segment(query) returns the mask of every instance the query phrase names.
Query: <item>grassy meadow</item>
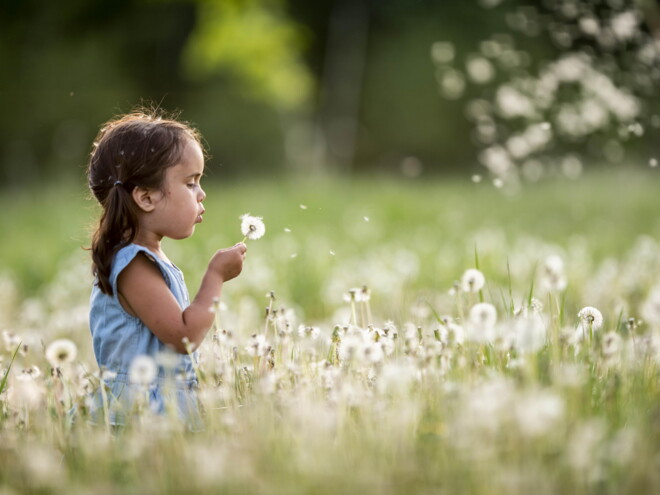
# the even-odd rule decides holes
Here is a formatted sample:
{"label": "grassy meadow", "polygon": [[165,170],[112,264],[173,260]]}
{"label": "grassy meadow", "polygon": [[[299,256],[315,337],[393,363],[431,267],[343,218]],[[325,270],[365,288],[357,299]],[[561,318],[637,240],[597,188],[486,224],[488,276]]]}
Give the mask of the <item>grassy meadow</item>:
{"label": "grassy meadow", "polygon": [[[211,253],[241,240],[239,215],[247,212],[264,217],[266,236],[250,242],[242,275],[224,286],[215,326],[201,348],[199,399],[205,411],[205,429],[192,433],[177,418],[153,416],[137,401],[134,421],[115,433],[86,421],[89,394],[101,386],[87,326],[87,305],[92,281],[85,247],[98,212],[82,184],[61,184],[35,191],[3,192],[0,198],[0,331],[0,493],[177,493],[194,490],[200,493],[427,493],[650,493],[660,491],[660,223],[657,178],[653,171],[623,170],[590,173],[578,180],[553,179],[526,185],[515,194],[464,178],[440,179],[271,180],[206,184],[205,219],[191,239],[166,242],[166,253],[183,271],[193,298]],[[78,351],[55,367],[44,355],[49,345],[58,339],[71,339]],[[80,414],[72,424],[66,412],[75,404]]]}

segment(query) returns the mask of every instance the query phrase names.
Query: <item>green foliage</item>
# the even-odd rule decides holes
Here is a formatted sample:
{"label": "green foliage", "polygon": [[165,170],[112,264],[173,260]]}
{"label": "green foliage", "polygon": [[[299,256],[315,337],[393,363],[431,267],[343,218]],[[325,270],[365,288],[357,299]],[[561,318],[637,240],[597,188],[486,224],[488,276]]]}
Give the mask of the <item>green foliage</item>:
{"label": "green foliage", "polygon": [[294,109],[310,101],[312,86],[312,75],[301,59],[303,40],[301,29],[287,18],[282,1],[278,0],[199,0],[198,5],[198,21],[187,42],[183,52],[183,65],[188,76],[194,79],[204,79],[219,72],[228,71],[239,78],[239,86],[244,88],[247,93],[284,109]]}

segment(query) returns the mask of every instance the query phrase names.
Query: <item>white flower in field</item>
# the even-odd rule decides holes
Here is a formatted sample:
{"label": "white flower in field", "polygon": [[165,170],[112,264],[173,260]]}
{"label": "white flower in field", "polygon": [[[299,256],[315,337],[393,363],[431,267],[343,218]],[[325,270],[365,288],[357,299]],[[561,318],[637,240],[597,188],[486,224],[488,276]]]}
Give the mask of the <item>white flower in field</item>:
{"label": "white flower in field", "polygon": [[497,320],[497,312],[494,306],[489,303],[478,303],[471,308],[469,314],[469,340],[480,341],[478,342],[491,341],[494,339],[494,331]]}
{"label": "white flower in field", "polygon": [[388,356],[392,355],[395,349],[395,344],[394,339],[386,336],[380,339],[379,342],[385,355]]}
{"label": "white flower in field", "polygon": [[536,438],[553,431],[559,422],[563,419],[565,410],[565,404],[563,400],[560,396],[548,391],[540,391],[527,394],[526,396],[520,397],[514,402],[515,414],[520,431],[527,437]]}
{"label": "white flower in field", "polygon": [[586,331],[595,331],[601,328],[603,324],[603,317],[601,312],[597,308],[588,306],[581,309],[578,314],[582,328]]}
{"label": "white flower in field", "polygon": [[602,344],[602,352],[605,357],[611,357],[619,354],[622,349],[623,341],[620,335],[615,332],[611,331],[604,334]]}
{"label": "white flower in field", "polygon": [[648,324],[652,326],[660,326],[660,286],[656,286],[651,291],[641,307],[641,315]]}
{"label": "white flower in field", "polygon": [[348,290],[346,294],[344,294],[344,300],[347,302],[366,302],[370,300],[371,293],[369,288],[365,285],[360,288],[352,288]]}
{"label": "white flower in field", "polygon": [[553,291],[561,291],[565,289],[567,285],[564,269],[564,264],[562,258],[557,255],[551,255],[545,259],[542,274],[542,283],[546,290]]}
{"label": "white flower in field", "polygon": [[546,344],[546,330],[542,320],[538,315],[535,315],[516,319],[513,325],[514,337],[514,345],[517,350],[522,353],[534,353],[540,350]]}
{"label": "white flower in field", "polygon": [[241,219],[241,231],[244,236],[251,240],[255,240],[261,238],[265,233],[265,225],[263,221],[262,217],[256,217],[249,214],[245,214],[240,217]]}
{"label": "white flower in field", "polygon": [[543,310],[543,304],[539,299],[532,297],[530,303],[530,308],[534,314],[541,314]]}
{"label": "white flower in field", "polygon": [[181,362],[180,355],[169,348],[165,348],[164,350],[156,354],[156,363],[160,366],[167,370],[174,370]]}
{"label": "white flower in field", "polygon": [[23,369],[17,377],[17,379],[35,379],[39,378],[42,374],[41,370],[36,366],[34,365],[30,367]]}
{"label": "white flower in field", "polygon": [[464,344],[464,331],[463,327],[453,322],[447,323],[447,326],[449,343],[454,343],[460,345]]}
{"label": "white flower in field", "polygon": [[132,362],[129,371],[129,379],[131,383],[142,385],[149,385],[155,380],[158,372],[158,368],[154,359],[146,355],[137,355]]}
{"label": "white flower in field", "polygon": [[307,326],[301,324],[298,328],[298,335],[302,338],[306,338],[317,339],[320,334],[320,328],[313,326]]}
{"label": "white flower in field", "polygon": [[483,276],[482,272],[476,269],[467,269],[464,273],[461,279],[461,287],[464,292],[478,292],[483,288],[485,281],[484,274]]}
{"label": "white flower in field", "polygon": [[5,349],[7,351],[14,352],[20,343],[21,342],[21,338],[12,332],[3,329],[2,333]]}
{"label": "white flower in field", "polygon": [[106,381],[110,381],[115,379],[117,375],[117,373],[111,370],[107,369],[102,369],[94,376],[96,376],[102,380]]}
{"label": "white flower in field", "polygon": [[261,334],[253,334],[249,340],[245,348],[248,353],[251,357],[262,357],[267,355],[271,348],[271,347],[266,340],[265,336]]}
{"label": "white flower in field", "polygon": [[388,320],[384,322],[383,327],[383,331],[385,335],[393,339],[398,337],[398,331],[396,326],[393,321],[389,320]]}
{"label": "white flower in field", "polygon": [[59,339],[52,342],[47,348],[44,355],[53,368],[57,368],[71,362],[76,358],[77,352],[77,347],[70,339]]}
{"label": "white flower in field", "polygon": [[347,334],[341,338],[338,347],[338,353],[339,359],[343,362],[350,362],[357,356],[363,345],[363,338],[358,334]]}
{"label": "white flower in field", "polygon": [[7,402],[12,408],[20,410],[26,408],[30,410],[33,410],[40,406],[44,392],[42,386],[33,379],[25,376],[22,378],[17,378],[17,379],[7,392]]}
{"label": "white flower in field", "polygon": [[384,357],[384,352],[382,347],[380,343],[372,342],[368,342],[363,345],[362,350],[362,358],[365,362],[370,363],[377,363],[382,361]]}

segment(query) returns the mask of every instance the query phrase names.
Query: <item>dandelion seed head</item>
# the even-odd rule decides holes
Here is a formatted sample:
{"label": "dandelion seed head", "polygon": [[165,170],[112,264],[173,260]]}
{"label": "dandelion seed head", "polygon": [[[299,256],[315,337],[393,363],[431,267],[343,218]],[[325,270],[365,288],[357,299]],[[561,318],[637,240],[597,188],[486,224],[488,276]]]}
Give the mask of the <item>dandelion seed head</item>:
{"label": "dandelion seed head", "polygon": [[152,357],[145,355],[137,355],[132,362],[129,371],[129,379],[131,383],[142,385],[150,385],[156,378],[158,371],[157,365],[155,361]]}
{"label": "dandelion seed head", "polygon": [[241,231],[244,236],[251,240],[255,240],[261,238],[265,233],[265,225],[263,221],[262,217],[257,217],[249,214],[245,214],[240,217],[241,221]]}
{"label": "dandelion seed head", "polygon": [[299,337],[304,338],[310,338],[315,340],[319,337],[320,333],[320,328],[313,326],[307,326],[301,324],[298,328],[298,333]]}
{"label": "dandelion seed head", "polygon": [[484,302],[475,304],[469,311],[470,335],[470,340],[485,341],[492,340],[494,336],[493,333],[497,319],[497,312],[495,308],[492,304]]}
{"label": "dandelion seed head", "polygon": [[265,336],[261,334],[253,334],[245,347],[246,350],[251,357],[263,357],[267,355],[271,348],[271,347],[266,340]]}
{"label": "dandelion seed head", "polygon": [[68,339],[59,339],[54,341],[47,347],[45,355],[48,362],[55,368],[57,368],[71,362],[76,358],[77,350],[75,343]]}
{"label": "dandelion seed head", "polygon": [[464,273],[461,279],[461,289],[465,292],[471,292],[473,293],[478,292],[484,287],[485,281],[484,274],[483,276],[482,272],[476,269],[467,269]]}
{"label": "dandelion seed head", "polygon": [[20,379],[14,382],[7,392],[7,403],[13,408],[18,410],[26,408],[29,410],[33,410],[40,406],[44,395],[43,387],[35,380],[31,378],[27,379]]}
{"label": "dandelion seed head", "polygon": [[603,317],[601,312],[597,308],[588,306],[583,308],[578,312],[578,316],[580,319],[584,329],[588,329],[590,328],[595,331],[601,328],[603,324]]}
{"label": "dandelion seed head", "polygon": [[617,354],[621,351],[623,342],[621,336],[617,333],[612,331],[607,333],[603,336],[602,347],[602,352],[605,357],[611,357]]}

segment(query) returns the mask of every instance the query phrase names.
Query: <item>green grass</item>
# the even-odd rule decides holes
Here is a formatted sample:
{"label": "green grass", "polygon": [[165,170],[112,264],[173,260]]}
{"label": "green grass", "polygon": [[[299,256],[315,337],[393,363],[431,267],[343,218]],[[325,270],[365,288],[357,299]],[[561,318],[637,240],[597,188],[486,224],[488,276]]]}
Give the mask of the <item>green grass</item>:
{"label": "green grass", "polygon": [[[193,295],[212,252],[240,241],[239,216],[247,212],[265,217],[266,237],[251,242],[242,275],[224,287],[217,327],[202,345],[200,399],[206,408],[206,430],[193,434],[172,418],[150,416],[137,399],[137,420],[113,434],[87,423],[86,396],[98,387],[86,316],[91,280],[85,246],[97,211],[82,187],[72,184],[1,196],[0,275],[0,320],[4,346],[0,350],[0,377],[4,377],[19,339],[24,343],[8,372],[7,391],[0,395],[0,491],[27,493],[81,492],[178,493],[417,493],[524,494],[528,493],[629,494],[658,492],[660,317],[646,306],[660,280],[660,229],[655,178],[652,173],[592,173],[579,181],[557,180],[528,185],[514,195],[463,179],[398,181],[381,177],[325,181],[274,181],[207,184],[206,217],[191,239],[166,242],[167,255],[183,270]],[[76,342],[78,357],[54,373],[43,349],[59,337]],[[591,337],[576,341],[577,312],[587,305],[601,310],[605,323]],[[482,293],[449,292],[466,269],[478,266],[487,281]],[[549,255],[559,255],[565,264],[566,289],[548,289],[543,267]],[[482,299],[498,312],[493,338],[470,313]],[[365,283],[371,290],[371,302],[355,304],[356,323],[344,293]],[[265,293],[274,290],[279,318],[264,325]],[[272,351],[250,356],[251,334],[265,334]],[[319,326],[319,339],[298,335],[298,324]],[[66,412],[73,403],[79,408],[79,419],[70,425]],[[534,345],[524,340],[542,327],[544,340]],[[223,341],[221,329],[233,332],[233,339]]]}
{"label": "green grass", "polygon": [[[316,291],[328,272],[347,259],[384,247],[399,246],[417,253],[423,266],[411,284],[414,288],[448,286],[473,262],[475,247],[482,258],[482,265],[501,281],[506,280],[506,254],[490,245],[498,242],[505,251],[522,238],[534,238],[564,250],[583,242],[588,246],[591,264],[626,253],[639,235],[660,236],[660,217],[657,213],[657,188],[652,173],[611,172],[595,173],[579,181],[556,180],[527,185],[517,194],[507,195],[485,183],[474,184],[467,180],[397,180],[376,177],[352,180],[287,181],[282,180],[204,184],[207,192],[205,219],[191,239],[166,243],[169,255],[186,274],[190,292],[195,292],[207,260],[215,249],[230,246],[241,239],[238,216],[246,212],[265,217],[267,235],[256,243],[249,242],[250,256],[254,253],[272,262],[270,267],[287,279],[287,288],[264,287],[268,290],[284,290],[314,314],[324,314],[325,308]],[[80,253],[88,244],[99,211],[82,185],[69,184],[1,196],[0,230],[5,240],[0,245],[0,273],[9,273],[23,296],[33,296],[57,275],[62,260]],[[450,254],[451,260],[444,267],[435,257]]]}

